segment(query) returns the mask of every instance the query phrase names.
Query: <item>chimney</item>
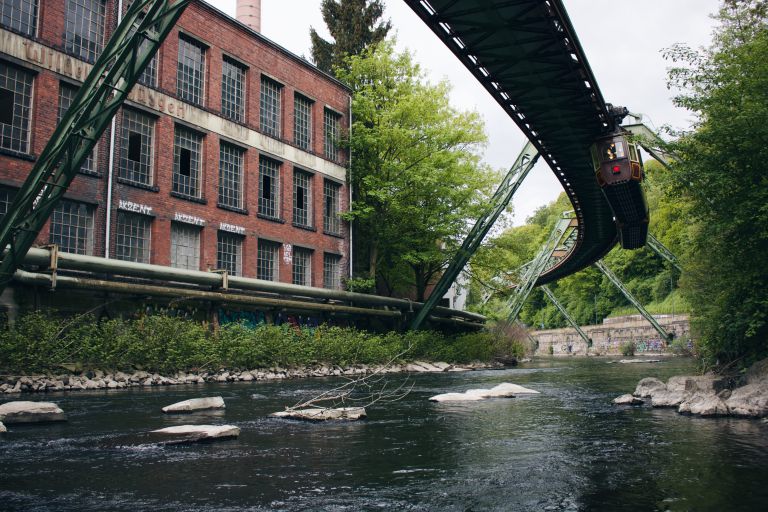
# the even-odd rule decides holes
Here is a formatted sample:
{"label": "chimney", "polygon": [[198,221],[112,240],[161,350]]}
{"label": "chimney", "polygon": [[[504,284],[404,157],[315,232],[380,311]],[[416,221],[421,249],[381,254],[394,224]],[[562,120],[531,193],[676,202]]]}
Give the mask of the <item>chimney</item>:
{"label": "chimney", "polygon": [[261,20],[261,0],[237,0],[236,13],[236,19],[256,32],[260,32]]}

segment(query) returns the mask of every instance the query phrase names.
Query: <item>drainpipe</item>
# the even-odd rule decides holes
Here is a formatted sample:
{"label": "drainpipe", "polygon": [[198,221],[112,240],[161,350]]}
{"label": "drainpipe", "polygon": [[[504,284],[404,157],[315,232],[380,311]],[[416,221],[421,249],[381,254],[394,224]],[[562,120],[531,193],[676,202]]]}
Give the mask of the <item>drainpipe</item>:
{"label": "drainpipe", "polygon": [[[116,126],[116,120],[114,115],[111,122],[110,143],[108,168],[107,187],[106,212],[105,224],[105,246],[104,257],[110,259],[111,218],[112,195],[113,183],[115,148]],[[119,26],[122,20],[123,0],[118,0],[117,25]]]}
{"label": "drainpipe", "polygon": [[[349,103],[349,110],[348,133],[350,144],[348,159],[349,176],[348,183],[349,205],[349,211],[352,212],[352,202],[353,198],[352,183],[352,150],[351,146],[352,130],[352,96],[350,95],[348,103]],[[349,226],[349,278],[353,278],[353,267],[354,263],[353,254],[353,221],[350,219]]]}

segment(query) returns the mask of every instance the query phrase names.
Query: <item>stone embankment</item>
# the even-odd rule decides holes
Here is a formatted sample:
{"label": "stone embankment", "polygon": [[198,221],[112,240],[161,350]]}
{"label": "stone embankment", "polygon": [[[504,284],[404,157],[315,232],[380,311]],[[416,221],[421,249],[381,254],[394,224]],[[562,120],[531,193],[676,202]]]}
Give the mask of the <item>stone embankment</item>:
{"label": "stone embankment", "polygon": [[465,365],[453,365],[442,362],[431,363],[419,361],[387,366],[370,365],[355,365],[344,367],[325,365],[294,369],[277,367],[244,371],[224,370],[213,372],[178,372],[170,376],[142,371],[130,372],[117,371],[112,373],[99,370],[89,371],[79,375],[0,376],[0,394],[11,394],[27,392],[72,391],[106,389],[119,389],[139,387],[164,386],[218,382],[263,381],[317,377],[350,376],[359,376],[375,373],[431,373],[465,371],[501,367],[497,364],[477,362]]}
{"label": "stone embankment", "polygon": [[632,395],[623,395],[613,400],[616,405],[642,405],[649,398],[652,407],[675,407],[679,413],[706,416],[731,416],[757,418],[768,416],[768,358],[753,365],[739,381],[737,385],[733,385],[729,379],[711,373],[699,376],[673,376],[665,383],[653,377],[641,379]]}

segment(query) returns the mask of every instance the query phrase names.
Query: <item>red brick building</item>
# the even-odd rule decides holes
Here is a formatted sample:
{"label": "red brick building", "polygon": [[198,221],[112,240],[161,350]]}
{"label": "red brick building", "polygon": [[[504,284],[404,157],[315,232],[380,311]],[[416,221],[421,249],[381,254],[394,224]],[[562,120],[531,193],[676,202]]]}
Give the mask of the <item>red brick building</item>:
{"label": "red brick building", "polygon": [[[297,56],[202,1],[196,0],[189,6],[101,139],[37,240],[39,244],[57,243],[63,251],[200,270],[225,269],[232,274],[313,286],[340,287],[342,276],[348,275],[349,228],[337,215],[348,208],[347,156],[337,143],[349,126],[350,92],[345,86]],[[117,24],[118,0],[0,0],[0,214],[4,213],[34,163]]]}

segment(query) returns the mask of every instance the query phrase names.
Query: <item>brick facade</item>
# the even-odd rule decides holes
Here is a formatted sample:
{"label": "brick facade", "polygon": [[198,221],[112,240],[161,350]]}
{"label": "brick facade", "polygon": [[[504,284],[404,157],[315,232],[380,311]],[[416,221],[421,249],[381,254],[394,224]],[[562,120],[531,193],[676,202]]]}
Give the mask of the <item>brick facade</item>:
{"label": "brick facade", "polygon": [[[242,276],[256,277],[258,240],[279,242],[278,280],[291,283],[293,246],[311,250],[311,285],[323,286],[323,255],[339,255],[341,275],[347,276],[349,245],[348,225],[343,221],[338,234],[324,233],[323,216],[326,210],[323,193],[325,180],[338,184],[339,211],[347,210],[349,194],[346,179],[346,152],[339,150],[335,159],[324,156],[324,119],[326,110],[338,118],[340,133],[348,133],[350,91],[331,77],[209,5],[199,0],[191,3],[156,55],[157,81],[155,86],[136,85],[115,120],[113,166],[110,170],[110,128],[99,139],[94,173],[78,173],[64,198],[93,206],[92,233],[93,255],[104,256],[107,210],[111,209],[109,256],[117,257],[117,221],[120,211],[148,214],[151,219],[150,263],[171,265],[171,223],[200,224],[199,270],[217,269],[217,231],[242,232]],[[23,153],[0,147],[0,186],[6,191],[18,189],[56,127],[61,83],[79,86],[91,67],[65,46],[66,10],[69,0],[39,0],[35,35],[24,34],[10,26],[0,26],[0,63],[33,74],[29,150]],[[154,135],[151,142],[151,179],[146,186],[118,177],[121,155],[130,151],[124,142],[123,119],[126,108],[154,119]],[[180,35],[204,48],[203,92],[199,105],[181,101],[176,91]],[[220,143],[225,142],[242,150],[242,209],[219,206]],[[187,176],[189,155],[175,148],[175,131],[187,128],[202,139],[198,197],[188,197],[172,192],[173,172]],[[245,69],[244,121],[236,122],[222,115],[222,68],[225,57]],[[258,214],[258,200],[260,193],[259,160],[266,157],[279,163],[277,214],[273,219]],[[279,135],[267,137],[260,128],[262,76],[280,85]],[[294,98],[296,94],[311,101],[311,143],[307,150],[296,145],[294,133]],[[105,43],[116,26],[116,0],[105,1]],[[304,201],[310,212],[310,227],[293,224],[294,201]],[[311,175],[309,197],[294,194],[294,171]],[[47,224],[36,241],[42,245],[50,242],[49,228]],[[113,178],[113,191],[110,205],[107,191],[110,172]]]}

